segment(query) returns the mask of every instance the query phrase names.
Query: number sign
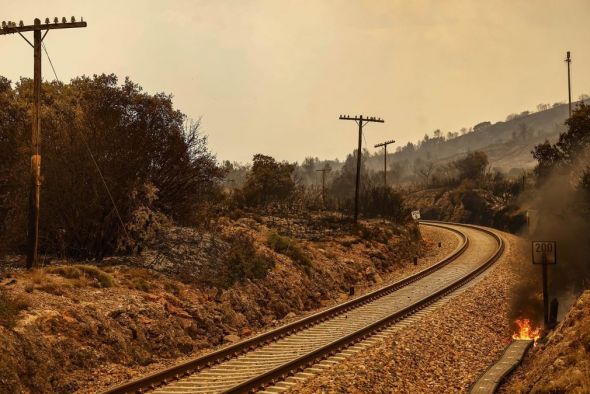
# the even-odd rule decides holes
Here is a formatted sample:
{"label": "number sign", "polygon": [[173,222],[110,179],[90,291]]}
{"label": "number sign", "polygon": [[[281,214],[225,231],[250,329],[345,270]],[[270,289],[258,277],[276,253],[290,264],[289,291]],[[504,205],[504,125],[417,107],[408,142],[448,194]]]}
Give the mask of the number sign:
{"label": "number sign", "polygon": [[533,264],[543,264],[544,261],[547,264],[556,264],[557,260],[556,241],[532,241],[532,250]]}
{"label": "number sign", "polygon": [[416,210],[411,212],[412,218],[415,220],[419,220],[420,218],[420,211],[418,210]]}

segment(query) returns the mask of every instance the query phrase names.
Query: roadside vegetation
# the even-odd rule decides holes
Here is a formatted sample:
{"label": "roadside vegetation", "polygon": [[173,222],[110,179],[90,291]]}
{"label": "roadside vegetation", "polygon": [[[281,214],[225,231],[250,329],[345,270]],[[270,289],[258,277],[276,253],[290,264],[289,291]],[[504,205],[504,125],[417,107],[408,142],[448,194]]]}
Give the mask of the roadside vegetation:
{"label": "roadside vegetation", "polygon": [[276,230],[271,230],[268,235],[266,242],[269,247],[276,252],[287,256],[308,274],[311,274],[313,265],[311,260],[303,250],[300,244],[296,241],[286,236],[282,236],[277,233]]}

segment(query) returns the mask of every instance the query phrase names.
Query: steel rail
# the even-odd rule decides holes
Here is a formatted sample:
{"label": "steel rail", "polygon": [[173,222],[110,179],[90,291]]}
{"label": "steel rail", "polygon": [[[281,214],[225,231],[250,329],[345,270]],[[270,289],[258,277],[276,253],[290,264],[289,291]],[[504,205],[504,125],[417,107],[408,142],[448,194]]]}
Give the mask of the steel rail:
{"label": "steel rail", "polygon": [[[302,356],[279,366],[231,388],[222,393],[228,394],[252,392],[286,379],[290,376],[307,368],[340,351],[345,348],[350,346],[417,312],[453,292],[467,283],[491,266],[503,253],[505,246],[501,237],[486,228],[478,226],[452,223],[452,224],[476,229],[491,235],[498,243],[498,247],[492,256],[481,265],[466,275],[440,290],[435,292],[408,306],[382,319],[364,327],[353,333],[343,337]],[[434,223],[429,221],[423,221],[429,224]]]}
{"label": "steel rail", "polygon": [[201,356],[139,378],[129,381],[106,390],[102,394],[120,394],[144,392],[172,382],[223,362],[234,358],[260,347],[283,338],[310,327],[323,322],[380,298],[409,285],[444,267],[462,255],[469,246],[469,239],[461,232],[453,228],[446,227],[444,222],[422,221],[420,223],[428,226],[437,227],[454,232],[461,238],[462,242],[451,254],[438,262],[410,276],[348,301],[311,315],[291,323],[263,333],[248,339]]}

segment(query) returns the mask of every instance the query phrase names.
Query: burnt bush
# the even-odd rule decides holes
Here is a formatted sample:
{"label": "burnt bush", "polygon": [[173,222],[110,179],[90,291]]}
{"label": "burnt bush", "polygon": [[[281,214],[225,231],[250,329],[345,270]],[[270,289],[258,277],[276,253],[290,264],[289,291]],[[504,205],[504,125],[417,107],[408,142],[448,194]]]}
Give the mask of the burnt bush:
{"label": "burnt bush", "polygon": [[409,212],[403,205],[403,198],[401,194],[396,192],[390,188],[380,186],[363,189],[361,190],[360,201],[360,211],[367,217],[374,217],[378,216],[385,217],[397,222],[402,222],[407,219]]}
{"label": "burnt bush", "polygon": [[270,258],[259,253],[256,249],[253,238],[249,235],[245,233],[239,233],[233,235],[229,240],[230,246],[226,252],[221,258],[218,265],[212,269],[215,272],[207,272],[202,278],[209,284],[218,287],[227,288],[238,282],[242,282],[246,280],[263,279],[274,266],[274,261]]}
{"label": "burnt bush", "polygon": [[234,196],[234,200],[239,206],[246,207],[266,207],[270,204],[276,203],[287,202],[293,199],[296,186],[293,176],[295,165],[287,162],[278,162],[272,157],[260,154],[256,154],[253,158],[253,164],[246,176],[245,182],[242,188],[235,191]]}
{"label": "burnt bush", "polygon": [[0,289],[0,325],[9,328],[13,327],[16,322],[17,316],[20,311],[28,307],[28,304],[24,301],[15,299],[8,295],[4,289]]}
{"label": "burnt bush", "polygon": [[[199,122],[187,124],[185,115],[173,108],[171,96],[161,93],[151,95],[142,91],[141,87],[127,79],[120,86],[115,75],[74,78],[69,84],[44,83],[42,87],[42,168],[43,184],[41,196],[41,251],[75,257],[100,257],[114,252],[124,231],[94,163],[98,165],[125,224],[137,219],[137,210],[160,212],[183,224],[194,223],[198,206],[219,194],[218,181],[224,174],[208,149],[206,137],[201,134]],[[0,208],[0,248],[22,252],[25,236],[30,154],[30,117],[27,112],[32,101],[32,80],[22,79],[13,87],[8,80],[1,78],[0,83]],[[141,195],[149,184],[156,194],[150,198]],[[141,225],[149,226],[152,220],[148,217]],[[132,227],[128,233],[135,233]]]}

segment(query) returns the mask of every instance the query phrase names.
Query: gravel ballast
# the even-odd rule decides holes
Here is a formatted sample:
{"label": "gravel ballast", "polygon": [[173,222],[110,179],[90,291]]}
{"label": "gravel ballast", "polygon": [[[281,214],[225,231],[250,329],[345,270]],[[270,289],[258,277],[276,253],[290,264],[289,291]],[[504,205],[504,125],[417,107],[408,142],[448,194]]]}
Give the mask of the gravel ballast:
{"label": "gravel ballast", "polygon": [[512,334],[508,316],[510,304],[509,299],[511,287],[525,264],[529,264],[527,257],[527,244],[513,235],[502,233],[507,246],[503,255],[481,280],[437,307],[416,323],[389,336],[379,343],[335,366],[326,370],[303,385],[297,386],[292,391],[299,393],[351,392],[356,393],[448,393],[467,392],[483,371],[501,355]]}

